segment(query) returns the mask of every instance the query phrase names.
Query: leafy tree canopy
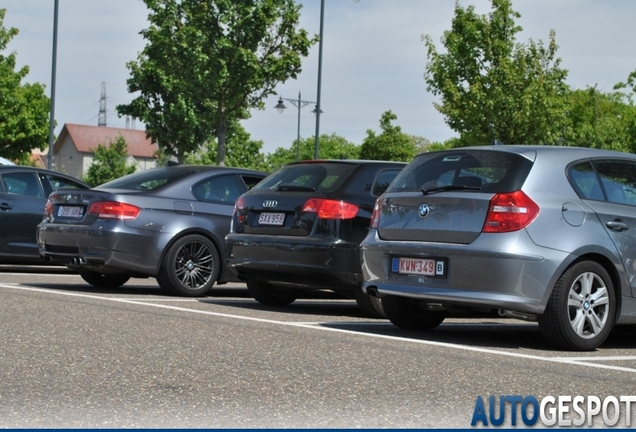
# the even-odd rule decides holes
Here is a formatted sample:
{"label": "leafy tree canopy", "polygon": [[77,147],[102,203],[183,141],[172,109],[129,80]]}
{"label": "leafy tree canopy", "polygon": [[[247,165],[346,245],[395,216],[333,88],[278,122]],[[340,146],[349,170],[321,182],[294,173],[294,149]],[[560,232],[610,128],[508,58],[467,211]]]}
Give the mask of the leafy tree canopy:
{"label": "leafy tree canopy", "polygon": [[[33,149],[38,148],[44,150],[47,144],[49,132],[49,118],[50,100],[45,94],[44,85],[37,83],[30,84],[21,82],[29,73],[29,67],[25,66],[16,71],[16,52],[12,52],[7,55],[0,54],[0,155],[11,160],[22,159],[24,154],[30,154]],[[3,22],[7,9],[0,9],[0,53],[5,51],[11,39],[18,34],[18,30],[14,28],[5,29]]]}
{"label": "leafy tree canopy", "polygon": [[509,144],[555,144],[560,136],[565,120],[565,106],[569,89],[565,83],[567,70],[560,68],[560,59],[556,57],[557,46],[554,31],[550,32],[548,45],[531,40],[525,44],[516,43],[515,35],[523,29],[514,22],[521,15],[511,9],[511,0],[491,0],[493,10],[488,16],[475,14],[474,5],[464,8],[457,2],[451,28],[441,37],[446,53],[438,52],[430,36],[423,37],[429,52],[425,75],[428,90],[441,97],[441,103],[434,104],[452,130],[459,132],[460,138],[465,145],[486,144],[496,140]]}
{"label": "leafy tree canopy", "polygon": [[567,116],[567,123],[564,128],[562,141],[563,145],[598,148],[636,153],[636,108],[630,100],[628,95],[619,92],[601,93],[594,86],[583,90],[577,90],[570,92]]}
{"label": "leafy tree canopy", "polygon": [[[226,166],[246,168],[264,171],[268,171],[268,167],[265,161],[265,156],[261,153],[263,142],[250,139],[250,135],[242,126],[239,122],[233,120],[228,128]],[[211,140],[201,148],[195,152],[188,155],[185,159],[185,163],[190,164],[198,164],[209,165],[216,164],[218,148],[217,140]]]}
{"label": "leafy tree canopy", "polygon": [[[360,156],[360,148],[343,137],[334,133],[330,135],[324,134],[320,135],[319,144],[319,159],[358,159]],[[287,148],[278,147],[273,153],[267,155],[267,162],[270,172],[275,170],[282,166],[297,160],[298,153],[294,141],[294,146]],[[300,160],[306,160],[313,159],[315,155],[315,137],[310,137],[305,139],[300,139]]]}
{"label": "leafy tree canopy", "polygon": [[84,176],[84,181],[93,187],[135,172],[137,167],[133,164],[128,164],[128,146],[126,141],[120,134],[115,141],[110,141],[109,145],[102,144],[98,144],[97,148],[93,151],[94,155],[93,161]]}
{"label": "leafy tree canopy", "polygon": [[382,131],[378,136],[373,130],[367,130],[367,135],[361,146],[360,153],[360,158],[374,160],[401,161],[411,161],[417,152],[416,145],[416,139],[402,132],[400,127],[391,124],[392,120],[396,120],[397,116],[389,110],[382,114],[380,121],[380,127]]}
{"label": "leafy tree canopy", "polygon": [[119,115],[130,115],[145,122],[148,135],[168,154],[175,156],[182,162],[186,154],[195,151],[212,136],[217,136],[217,164],[224,165],[227,128],[230,121],[247,118],[251,108],[262,108],[262,99],[273,93],[276,85],[296,76],[301,70],[301,61],[316,39],[310,39],[305,30],[297,30],[301,6],[293,0],[144,0],[149,10],[149,27],[141,32],[148,43],[136,60],[127,64],[132,76],[127,80],[129,92],[141,92],[130,104],[117,106]]}

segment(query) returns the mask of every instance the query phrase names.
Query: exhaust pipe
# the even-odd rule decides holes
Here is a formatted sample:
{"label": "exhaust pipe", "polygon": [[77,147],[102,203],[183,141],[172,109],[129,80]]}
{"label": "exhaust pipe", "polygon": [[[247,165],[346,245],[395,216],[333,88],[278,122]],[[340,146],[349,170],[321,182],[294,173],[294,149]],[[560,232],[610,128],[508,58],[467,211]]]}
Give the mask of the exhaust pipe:
{"label": "exhaust pipe", "polygon": [[71,262],[75,265],[85,265],[87,262],[85,258],[81,257],[74,257]]}
{"label": "exhaust pipe", "polygon": [[369,296],[377,298],[379,298],[379,294],[377,288],[372,286],[371,287],[367,287],[366,292]]}
{"label": "exhaust pipe", "polygon": [[537,316],[533,315],[516,312],[511,311],[500,308],[499,310],[498,308],[498,315],[502,317],[511,318],[513,318],[526,321],[535,322],[537,321]]}

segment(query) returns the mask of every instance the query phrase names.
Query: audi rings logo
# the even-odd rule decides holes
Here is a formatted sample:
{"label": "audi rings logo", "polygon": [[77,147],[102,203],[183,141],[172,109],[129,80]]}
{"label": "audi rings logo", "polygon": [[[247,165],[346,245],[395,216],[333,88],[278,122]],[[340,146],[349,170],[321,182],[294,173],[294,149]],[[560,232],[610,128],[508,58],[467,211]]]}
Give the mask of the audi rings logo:
{"label": "audi rings logo", "polygon": [[267,200],[263,202],[263,207],[266,208],[273,208],[277,206],[278,202],[274,200]]}
{"label": "audi rings logo", "polygon": [[430,213],[430,208],[428,204],[424,203],[420,205],[418,209],[418,213],[421,218],[426,218]]}

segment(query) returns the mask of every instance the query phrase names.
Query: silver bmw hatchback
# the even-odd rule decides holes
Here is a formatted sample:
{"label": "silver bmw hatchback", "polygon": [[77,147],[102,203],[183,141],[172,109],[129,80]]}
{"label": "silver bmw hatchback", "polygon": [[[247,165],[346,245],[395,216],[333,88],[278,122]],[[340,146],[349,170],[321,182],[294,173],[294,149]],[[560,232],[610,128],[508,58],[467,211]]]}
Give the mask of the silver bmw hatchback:
{"label": "silver bmw hatchback", "polygon": [[396,326],[411,330],[433,330],[447,317],[479,313],[505,316],[537,321],[546,340],[555,347],[570,350],[593,350],[602,344],[615,324],[636,323],[636,155],[595,149],[546,146],[519,146],[497,145],[454,149],[420,154],[402,171],[376,203],[369,233],[361,244],[364,292],[381,298],[386,315]]}

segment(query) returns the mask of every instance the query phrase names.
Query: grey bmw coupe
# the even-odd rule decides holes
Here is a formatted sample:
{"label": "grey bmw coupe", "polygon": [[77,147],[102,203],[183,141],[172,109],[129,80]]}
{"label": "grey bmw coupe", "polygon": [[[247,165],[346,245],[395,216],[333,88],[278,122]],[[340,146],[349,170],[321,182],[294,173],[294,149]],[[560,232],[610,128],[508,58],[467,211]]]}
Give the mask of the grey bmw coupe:
{"label": "grey bmw coupe", "polygon": [[546,340],[556,347],[571,350],[592,350],[602,344],[615,324],[636,323],[636,155],[585,148],[496,145],[425,153],[418,156],[403,170],[376,203],[369,232],[362,243],[364,292],[380,298],[387,317],[398,327],[414,330],[432,330],[447,317],[464,316],[468,313],[487,313],[537,321]]}
{"label": "grey bmw coupe", "polygon": [[261,172],[229,167],[181,165],[156,168],[128,175],[89,190],[58,190],[50,195],[44,213],[44,217],[37,229],[37,239],[40,255],[46,259],[55,259],[78,271],[85,281],[99,287],[117,287],[127,282],[130,277],[155,277],[163,290],[169,293],[184,296],[201,296],[207,294],[215,282],[222,283],[237,279],[225,264],[225,236],[229,231],[235,200],[267,175]]}

